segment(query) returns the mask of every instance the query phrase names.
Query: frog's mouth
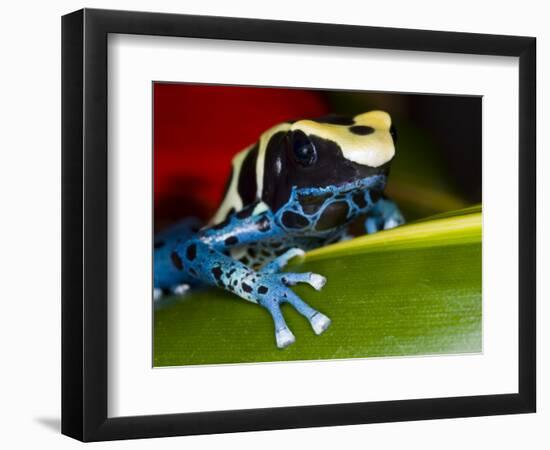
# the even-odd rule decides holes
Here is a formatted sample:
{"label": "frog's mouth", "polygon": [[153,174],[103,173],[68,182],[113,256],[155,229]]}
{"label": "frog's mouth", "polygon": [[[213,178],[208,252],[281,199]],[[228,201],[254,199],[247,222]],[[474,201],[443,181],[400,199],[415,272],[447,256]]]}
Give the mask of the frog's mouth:
{"label": "frog's mouth", "polygon": [[386,183],[387,177],[386,175],[369,175],[369,176],[352,181],[343,183],[336,186],[336,189],[342,194],[353,191],[362,191],[369,190],[382,191],[384,188]]}

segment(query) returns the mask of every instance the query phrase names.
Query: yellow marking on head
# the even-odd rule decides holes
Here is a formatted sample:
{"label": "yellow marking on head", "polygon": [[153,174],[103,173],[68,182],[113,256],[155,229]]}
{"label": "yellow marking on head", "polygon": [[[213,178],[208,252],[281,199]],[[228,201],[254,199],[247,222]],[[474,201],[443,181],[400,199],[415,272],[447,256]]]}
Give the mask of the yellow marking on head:
{"label": "yellow marking on head", "polygon": [[390,115],[384,111],[376,110],[363,113],[358,115],[354,117],[355,125],[363,125],[370,126],[376,129],[384,130],[389,131],[392,123]]}
{"label": "yellow marking on head", "polygon": [[390,161],[395,154],[394,143],[389,131],[391,126],[391,119],[388,113],[381,111],[371,111],[354,117],[354,126],[367,126],[373,128],[375,132],[365,135],[355,134],[350,131],[351,126],[317,122],[309,120],[303,120],[296,122],[292,125],[291,130],[300,130],[309,135],[315,135],[321,138],[333,141],[339,145],[345,158],[351,161],[371,167],[378,167]]}

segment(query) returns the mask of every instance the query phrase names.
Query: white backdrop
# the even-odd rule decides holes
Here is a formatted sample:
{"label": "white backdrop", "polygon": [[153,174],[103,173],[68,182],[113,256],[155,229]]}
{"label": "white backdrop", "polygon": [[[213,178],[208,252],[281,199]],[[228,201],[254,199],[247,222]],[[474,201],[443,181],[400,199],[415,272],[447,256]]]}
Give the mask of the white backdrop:
{"label": "white backdrop", "polygon": [[[11,3],[2,10],[2,94],[1,98],[2,158],[0,177],[3,214],[1,241],[4,308],[0,328],[3,358],[0,388],[2,430],[0,444],[7,448],[49,447],[72,448],[80,444],[58,434],[60,393],[60,83],[60,15],[83,6],[312,21],[525,35],[538,36],[539,100],[538,104],[539,150],[549,141],[548,131],[541,129],[545,120],[542,104],[548,105],[548,82],[542,75],[550,70],[550,35],[542,2],[524,0],[517,9],[517,2],[484,2],[464,0],[447,5],[443,2],[394,0],[383,4],[342,0],[338,2],[303,1],[249,2],[237,0],[192,2],[127,0],[104,2],[90,0],[85,3],[70,1]],[[550,392],[543,384],[539,389],[539,414],[512,416],[253,433],[135,441],[101,444],[97,446],[180,448],[184,446],[199,448],[293,448],[309,445],[327,449],[347,443],[376,448],[397,448],[448,449],[489,446],[493,448],[548,448],[550,440],[546,427],[550,419]],[[550,319],[548,306],[539,305],[539,379],[549,378],[548,329],[540,331],[540,325]],[[541,151],[539,155],[539,227],[549,226],[547,209],[542,210],[542,196],[547,197],[549,183],[542,180],[543,168],[550,164],[550,157]],[[539,234],[539,275],[548,270],[547,258],[542,254],[549,249],[549,236]],[[539,298],[548,297],[549,281],[541,280]]]}

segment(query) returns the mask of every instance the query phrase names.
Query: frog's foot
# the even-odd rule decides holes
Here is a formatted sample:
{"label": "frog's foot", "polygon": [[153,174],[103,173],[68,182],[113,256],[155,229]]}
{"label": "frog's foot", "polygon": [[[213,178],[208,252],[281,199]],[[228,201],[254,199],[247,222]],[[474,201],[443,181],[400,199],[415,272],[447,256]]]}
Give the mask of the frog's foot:
{"label": "frog's foot", "polygon": [[284,348],[293,343],[295,338],[285,321],[280,308],[283,303],[288,303],[293,306],[296,310],[308,320],[315,334],[320,335],[330,326],[331,320],[325,315],[311,307],[306,303],[288,287],[300,283],[309,283],[315,290],[320,290],[326,282],[325,277],[314,273],[283,273],[281,274],[266,274],[258,280],[259,303],[267,309],[271,315],[273,319],[275,327],[275,337],[278,348]]}
{"label": "frog's foot", "polygon": [[370,234],[375,233],[382,230],[388,230],[404,224],[405,222],[402,216],[396,216],[398,215],[386,218],[374,217],[370,217],[366,219],[365,224],[366,233]]}
{"label": "frog's foot", "polygon": [[153,297],[154,301],[157,301],[161,299],[163,295],[163,293],[162,289],[158,288],[154,288],[153,291]]}
{"label": "frog's foot", "polygon": [[175,295],[184,295],[190,288],[189,284],[181,284],[177,286],[176,286],[171,289],[171,292]]}
{"label": "frog's foot", "polygon": [[168,289],[164,290],[160,288],[153,288],[153,298],[155,302],[160,301],[165,294],[171,294],[180,296],[185,295],[190,288],[190,284],[181,284]]}
{"label": "frog's foot", "polygon": [[375,204],[374,214],[366,219],[365,224],[366,233],[371,234],[381,230],[386,230],[394,228],[405,223],[405,220],[401,212],[397,206],[393,201],[386,199],[381,199]]}
{"label": "frog's foot", "polygon": [[402,215],[399,210],[396,210],[393,214],[388,217],[386,217],[383,223],[383,229],[386,230],[394,228],[401,225],[405,223],[404,217]]}

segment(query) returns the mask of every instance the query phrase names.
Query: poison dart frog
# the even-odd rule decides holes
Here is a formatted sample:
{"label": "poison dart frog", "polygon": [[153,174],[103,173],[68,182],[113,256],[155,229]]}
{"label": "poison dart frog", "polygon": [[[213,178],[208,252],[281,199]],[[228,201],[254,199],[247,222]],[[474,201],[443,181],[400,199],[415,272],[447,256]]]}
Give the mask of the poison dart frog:
{"label": "poison dart frog", "polygon": [[388,113],[381,111],[371,111],[351,117],[331,115],[320,118],[287,122],[275,126],[264,132],[256,143],[243,150],[235,156],[222,203],[210,222],[202,227],[197,219],[187,219],[157,234],[154,243],[154,299],[158,299],[165,293],[182,294],[191,287],[202,285],[218,286],[266,309],[273,319],[277,348],[283,348],[293,343],[295,338],[285,321],[280,308],[283,303],[289,303],[308,320],[314,332],[319,335],[329,327],[331,320],[301,299],[290,287],[299,283],[306,283],[320,291],[328,280],[320,274],[284,272],[283,268],[293,258],[308,250],[328,245],[348,237],[350,224],[365,216],[364,227],[366,234],[392,228],[405,222],[397,205],[383,194],[392,160],[395,154],[396,133]]}

